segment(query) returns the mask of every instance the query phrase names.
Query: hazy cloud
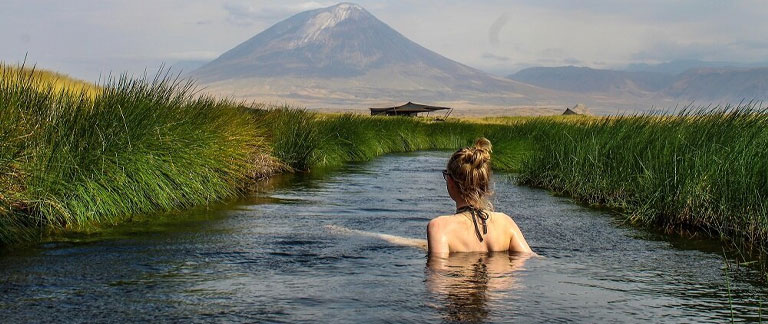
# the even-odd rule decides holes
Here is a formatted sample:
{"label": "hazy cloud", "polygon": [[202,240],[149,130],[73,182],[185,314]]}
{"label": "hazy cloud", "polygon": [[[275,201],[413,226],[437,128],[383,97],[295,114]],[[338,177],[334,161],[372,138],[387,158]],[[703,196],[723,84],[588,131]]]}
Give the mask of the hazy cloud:
{"label": "hazy cloud", "polygon": [[583,63],[582,61],[574,58],[565,58],[564,60],[563,58],[563,63],[569,65],[582,65]]}
{"label": "hazy cloud", "polygon": [[553,58],[559,58],[564,56],[568,54],[567,51],[561,48],[546,48],[539,52],[540,56],[552,59]]}
{"label": "hazy cloud", "polygon": [[297,3],[283,3],[279,5],[269,4],[265,4],[260,2],[256,3],[252,1],[230,1],[223,4],[223,8],[227,13],[227,21],[236,25],[250,25],[265,19],[283,19],[299,12],[326,7],[334,4],[327,2],[322,3],[313,1]]}
{"label": "hazy cloud", "polygon": [[482,57],[486,59],[497,61],[504,62],[510,61],[510,58],[505,56],[501,56],[495,55],[487,52],[482,54]]}
{"label": "hazy cloud", "polygon": [[489,39],[489,43],[493,46],[499,46],[500,41],[499,38],[500,31],[509,20],[509,16],[506,12],[497,18],[491,25],[488,31]]}
{"label": "hazy cloud", "polygon": [[660,61],[683,60],[722,61],[750,61],[755,57],[764,57],[768,56],[768,43],[761,41],[745,41],[719,42],[715,41],[703,42],[690,42],[665,40],[655,42],[644,49],[636,52],[630,56],[632,60],[639,61]]}
{"label": "hazy cloud", "polygon": [[192,51],[170,52],[164,57],[174,60],[210,60],[214,59],[220,55],[221,53],[214,51],[196,51]]}

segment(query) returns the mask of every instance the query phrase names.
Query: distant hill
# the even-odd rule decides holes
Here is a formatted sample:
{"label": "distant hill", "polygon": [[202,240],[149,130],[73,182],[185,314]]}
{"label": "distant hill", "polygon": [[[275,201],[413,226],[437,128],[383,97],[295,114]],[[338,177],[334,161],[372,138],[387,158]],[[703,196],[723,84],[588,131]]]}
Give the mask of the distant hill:
{"label": "distant hill", "polygon": [[743,100],[768,100],[768,67],[763,68],[737,69],[720,68],[716,69],[700,69],[690,70],[677,76],[675,82],[663,91],[664,95],[685,100],[702,102],[708,101],[736,103]]}
{"label": "distant hill", "polygon": [[707,68],[691,69],[683,73],[673,74],[658,72],[650,72],[603,70],[580,67],[568,66],[564,67],[538,67],[525,69],[507,77],[514,80],[546,88],[577,93],[586,93],[596,96],[603,96],[631,98],[648,98],[683,103],[695,102],[702,103],[737,103],[744,100],[765,100],[768,96],[768,68]]}
{"label": "distant hill", "polygon": [[764,62],[750,63],[716,61],[685,60],[673,60],[673,61],[656,64],[636,63],[630,64],[622,70],[633,72],[656,72],[676,75],[690,70],[708,68],[747,68],[764,67],[768,66],[768,61]]}
{"label": "distant hill", "polygon": [[649,72],[635,72],[595,69],[585,67],[566,66],[562,67],[537,67],[525,69],[509,76],[510,79],[546,88],[575,92],[598,93],[615,93],[624,92],[637,93],[658,91],[667,87],[674,81],[674,77],[666,74]]}
{"label": "distant hill", "polygon": [[280,99],[295,99],[310,105],[361,105],[376,103],[416,101],[429,102],[470,102],[474,104],[522,105],[570,104],[581,100],[573,99],[574,94],[565,94],[492,75],[454,61],[425,48],[405,37],[358,5],[349,3],[342,3],[331,7],[302,12],[278,23],[240,44],[190,74],[211,91],[239,98],[256,99],[271,98]]}

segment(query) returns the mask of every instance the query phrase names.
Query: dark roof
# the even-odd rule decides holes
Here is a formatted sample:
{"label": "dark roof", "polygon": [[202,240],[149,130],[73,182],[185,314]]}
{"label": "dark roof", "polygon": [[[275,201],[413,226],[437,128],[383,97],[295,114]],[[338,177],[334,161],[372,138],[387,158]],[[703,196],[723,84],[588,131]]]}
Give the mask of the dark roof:
{"label": "dark roof", "polygon": [[443,110],[452,109],[448,107],[432,106],[409,102],[403,105],[394,107],[373,108],[369,108],[372,113],[389,111],[406,112],[429,112],[439,110]]}
{"label": "dark roof", "polygon": [[571,108],[567,108],[564,112],[563,115],[591,115],[591,113],[587,107],[583,104],[577,104]]}

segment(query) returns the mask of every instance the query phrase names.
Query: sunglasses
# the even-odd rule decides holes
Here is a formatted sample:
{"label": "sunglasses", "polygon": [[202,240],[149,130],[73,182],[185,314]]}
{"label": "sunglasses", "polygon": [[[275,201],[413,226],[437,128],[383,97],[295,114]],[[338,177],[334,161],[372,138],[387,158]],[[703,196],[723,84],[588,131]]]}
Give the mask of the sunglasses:
{"label": "sunglasses", "polygon": [[442,170],[442,174],[444,179],[445,180],[447,181],[449,177],[452,179],[452,177],[449,173],[448,170]]}

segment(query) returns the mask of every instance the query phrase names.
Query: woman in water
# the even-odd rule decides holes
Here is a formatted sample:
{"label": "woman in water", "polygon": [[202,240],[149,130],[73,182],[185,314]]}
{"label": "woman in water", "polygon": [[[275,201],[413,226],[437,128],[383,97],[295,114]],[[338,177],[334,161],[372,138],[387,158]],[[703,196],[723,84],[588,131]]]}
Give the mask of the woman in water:
{"label": "woman in water", "polygon": [[533,254],[516,223],[506,214],[492,211],[492,206],[487,199],[491,193],[490,186],[490,164],[491,142],[484,138],[479,138],[473,147],[465,147],[455,152],[448,161],[447,168],[443,173],[449,195],[456,202],[456,214],[437,217],[429,222],[427,229],[427,241],[385,234],[350,229],[334,225],[328,225],[327,228],[335,232],[356,234],[381,239],[397,245],[412,246],[427,249],[431,257],[441,257],[453,252],[485,252],[506,251]]}
{"label": "woman in water", "polygon": [[455,152],[448,161],[447,168],[443,173],[449,195],[456,202],[456,214],[436,217],[430,221],[427,228],[427,249],[431,255],[447,254],[451,252],[483,252],[504,251],[526,253],[533,253],[516,223],[506,214],[494,211],[488,198],[491,193],[490,182],[491,173],[490,166],[492,148],[490,141],[484,138],[479,138],[473,147],[465,147]]}

